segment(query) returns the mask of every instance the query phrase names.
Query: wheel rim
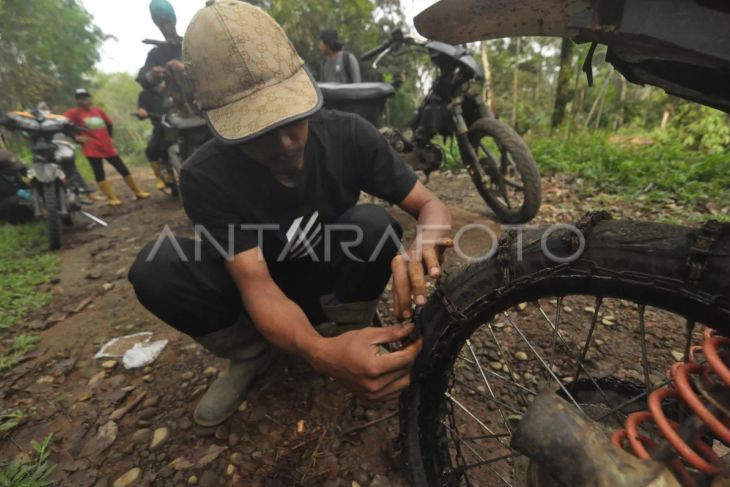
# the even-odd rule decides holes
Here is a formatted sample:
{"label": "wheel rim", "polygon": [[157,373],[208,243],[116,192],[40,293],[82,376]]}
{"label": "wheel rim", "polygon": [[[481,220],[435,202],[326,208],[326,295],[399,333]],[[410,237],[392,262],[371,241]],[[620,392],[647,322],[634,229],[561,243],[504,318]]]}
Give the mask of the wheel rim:
{"label": "wheel rim", "polygon": [[524,183],[513,159],[507,150],[490,137],[484,136],[478,142],[475,149],[478,160],[477,169],[480,176],[483,189],[499,207],[506,211],[517,211],[525,204]]}
{"label": "wheel rim", "polygon": [[[682,315],[618,299],[586,296],[568,296],[533,300],[523,309],[508,309],[480,327],[464,341],[454,363],[443,401],[442,415],[432,426],[439,430],[441,450],[437,455],[440,466],[440,483],[447,485],[517,485],[550,486],[541,472],[510,448],[509,441],[520,416],[537,393],[546,390],[557,391],[604,427],[607,434],[622,425],[628,412],[646,409],[646,395],[668,383],[663,373],[677,358],[671,352],[686,354],[690,344],[699,342],[702,327]],[[637,392],[620,395],[607,386],[611,383],[623,384]]]}

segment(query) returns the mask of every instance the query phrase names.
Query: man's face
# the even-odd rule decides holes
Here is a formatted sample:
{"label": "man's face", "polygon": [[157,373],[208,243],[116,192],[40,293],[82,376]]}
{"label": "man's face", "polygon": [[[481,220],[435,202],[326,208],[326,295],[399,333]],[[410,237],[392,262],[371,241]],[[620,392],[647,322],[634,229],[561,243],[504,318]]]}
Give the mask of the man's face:
{"label": "man's face", "polygon": [[88,109],[92,106],[92,98],[88,96],[84,97],[77,98],[77,105],[80,107]]}
{"label": "man's face", "polygon": [[255,161],[270,169],[274,175],[285,176],[292,176],[302,169],[304,161],[304,150],[308,135],[308,120],[304,119],[282,126],[241,145],[241,150]]}
{"label": "man's face", "polygon": [[327,45],[322,41],[320,39],[319,45],[319,49],[321,53],[321,54],[325,55],[329,53],[329,49]]}

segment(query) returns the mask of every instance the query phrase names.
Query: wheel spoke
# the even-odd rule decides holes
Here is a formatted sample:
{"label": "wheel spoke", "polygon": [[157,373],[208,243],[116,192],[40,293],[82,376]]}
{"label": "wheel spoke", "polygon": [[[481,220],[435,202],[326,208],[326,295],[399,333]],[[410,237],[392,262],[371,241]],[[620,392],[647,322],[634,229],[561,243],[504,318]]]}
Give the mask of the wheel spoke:
{"label": "wheel spoke", "polygon": [[[466,442],[462,439],[460,434],[447,424],[444,423],[444,425],[452,434],[456,435],[456,439],[459,443],[463,445],[473,454],[481,461],[486,461],[470,444]],[[512,484],[503,477],[493,466],[488,464],[489,470],[493,473],[506,485],[512,487]],[[458,469],[454,471],[454,472],[458,472]]]}
{"label": "wheel spoke", "polygon": [[537,351],[531,342],[527,338],[520,328],[516,325],[508,313],[504,311],[504,315],[510,323],[514,330],[516,331],[538,359],[543,367],[547,372],[557,383],[560,388],[577,408],[582,411],[582,409],[578,403],[562,382],[548,365],[543,358]]}
{"label": "wheel spoke", "polygon": [[[510,372],[506,372],[510,378],[514,379],[513,371],[515,370],[511,362],[508,358],[508,356],[501,345],[501,343],[494,332],[491,322],[487,327],[494,343],[497,345],[500,357],[508,367],[509,371]],[[523,405],[526,406],[530,403],[522,393],[521,389],[518,389],[518,393]],[[513,380],[509,382],[516,382],[516,380]]]}
{"label": "wheel spoke", "polygon": [[[486,387],[489,392],[491,399],[497,403],[498,401],[488,380],[472,346],[471,340],[467,340],[467,345],[476,363],[478,369],[485,383]],[[511,433],[511,429],[509,427],[508,422],[501,407],[500,406],[499,410],[505,427],[507,431]]]}
{"label": "wheel spoke", "polygon": [[522,456],[517,453],[512,453],[485,460],[480,461],[476,463],[463,466],[460,467],[455,471],[461,473],[467,470],[491,464],[499,461],[506,460],[512,458]]}
{"label": "wheel spoke", "polygon": [[578,364],[579,366],[576,371],[572,382],[577,382],[581,372],[584,368],[585,359],[586,357],[592,342],[594,332],[596,328],[598,320],[599,312],[603,302],[603,297],[596,297],[591,323]]}

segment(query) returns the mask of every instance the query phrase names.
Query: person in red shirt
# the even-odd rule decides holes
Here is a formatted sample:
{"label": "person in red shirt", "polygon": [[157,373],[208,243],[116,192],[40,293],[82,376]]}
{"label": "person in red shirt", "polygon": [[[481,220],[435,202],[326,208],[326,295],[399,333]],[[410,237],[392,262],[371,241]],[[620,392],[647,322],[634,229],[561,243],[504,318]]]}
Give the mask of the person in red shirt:
{"label": "person in red shirt", "polygon": [[106,159],[117,171],[123,178],[138,199],[146,199],[151,195],[141,190],[119,155],[111,139],[113,128],[112,122],[108,115],[100,108],[93,106],[91,94],[85,88],[75,90],[76,107],[69,110],[64,114],[72,123],[87,130],[74,137],[83,147],[83,152],[89,161],[95,176],[96,181],[100,189],[106,196],[109,205],[116,206],[122,204],[106,179],[102,160]]}

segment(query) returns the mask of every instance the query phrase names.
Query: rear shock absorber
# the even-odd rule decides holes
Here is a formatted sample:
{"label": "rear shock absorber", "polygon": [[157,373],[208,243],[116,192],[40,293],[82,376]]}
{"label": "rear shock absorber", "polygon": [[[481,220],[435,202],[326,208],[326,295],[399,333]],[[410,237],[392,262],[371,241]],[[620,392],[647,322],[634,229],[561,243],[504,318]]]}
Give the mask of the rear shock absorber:
{"label": "rear shock absorber", "polygon": [[[611,439],[615,445],[628,450],[641,459],[650,459],[649,449],[655,449],[657,444],[639,431],[639,426],[645,423],[655,425],[659,433],[686,464],[703,473],[712,476],[728,475],[728,470],[714,451],[706,435],[700,433],[701,427],[705,427],[712,435],[726,445],[730,445],[730,370],[727,365],[730,361],[730,339],[716,335],[715,330],[705,329],[703,345],[691,347],[686,362],[675,363],[666,374],[672,385],[653,391],[648,398],[649,411],[636,412],[629,415],[624,428],[614,432]],[[662,401],[670,398],[685,404],[695,416],[696,427],[688,432],[676,422],[668,418],[662,407]],[[671,461],[671,467],[683,485],[695,485],[693,478],[679,459]],[[698,359],[699,354],[704,356],[706,364],[702,364]]]}

